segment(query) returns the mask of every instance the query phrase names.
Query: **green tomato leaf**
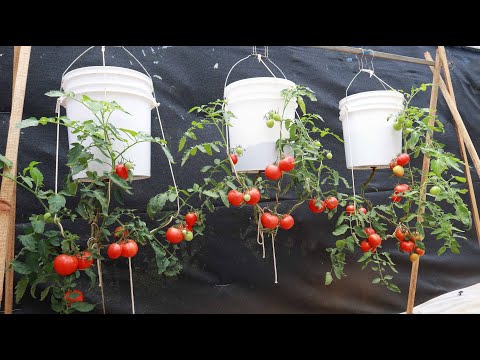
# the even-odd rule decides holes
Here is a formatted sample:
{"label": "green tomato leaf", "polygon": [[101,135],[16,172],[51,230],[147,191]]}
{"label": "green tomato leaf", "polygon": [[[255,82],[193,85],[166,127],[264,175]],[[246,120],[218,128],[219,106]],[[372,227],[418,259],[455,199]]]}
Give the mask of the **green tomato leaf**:
{"label": "green tomato leaf", "polygon": [[184,147],[186,143],[186,138],[184,135],[180,140],[179,142],[178,151],[181,151]]}
{"label": "green tomato leaf", "polygon": [[84,302],[75,302],[71,304],[71,308],[76,310],[80,312],[89,312],[93,310],[96,305],[95,304],[91,304]]}
{"label": "green tomato leaf", "polygon": [[334,231],[333,234],[334,235],[338,236],[343,234],[349,229],[349,225],[345,224],[343,224]]}
{"label": "green tomato leaf", "polygon": [[13,165],[12,161],[9,160],[4,156],[0,154],[0,169],[2,169],[4,164],[7,168],[9,168]]}
{"label": "green tomato leaf", "polygon": [[51,196],[48,198],[49,210],[52,215],[53,215],[60,211],[66,204],[66,200],[64,196],[59,194],[54,194],[56,195]]}
{"label": "green tomato leaf", "polygon": [[23,297],[27,287],[29,281],[28,277],[24,276],[18,282],[15,288],[15,302],[18,304]]}

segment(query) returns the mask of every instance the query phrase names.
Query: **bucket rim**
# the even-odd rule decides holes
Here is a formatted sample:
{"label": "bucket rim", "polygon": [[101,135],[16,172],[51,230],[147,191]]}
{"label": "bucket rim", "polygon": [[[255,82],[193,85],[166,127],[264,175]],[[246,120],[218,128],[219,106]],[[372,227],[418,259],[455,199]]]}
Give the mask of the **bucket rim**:
{"label": "bucket rim", "polygon": [[111,66],[86,66],[88,67],[83,67],[72,70],[63,75],[62,80],[62,86],[64,82],[77,77],[85,75],[102,73],[111,74],[123,75],[133,77],[139,80],[146,81],[153,91],[153,82],[151,78],[144,74],[136,70],[131,69],[123,67]]}
{"label": "bucket rim", "polygon": [[225,89],[224,93],[226,93],[232,89],[244,86],[249,85],[252,83],[284,83],[289,85],[290,86],[295,86],[294,82],[290,80],[282,78],[268,77],[250,77],[252,78],[243,79],[233,82],[226,86]]}
{"label": "bucket rim", "polygon": [[405,98],[404,95],[398,91],[394,90],[377,90],[373,91],[368,91],[350,95],[343,98],[339,101],[339,105],[338,105],[340,109],[342,108],[347,100],[355,100],[363,98],[374,97],[374,96],[381,97],[386,97],[402,99],[402,102]]}

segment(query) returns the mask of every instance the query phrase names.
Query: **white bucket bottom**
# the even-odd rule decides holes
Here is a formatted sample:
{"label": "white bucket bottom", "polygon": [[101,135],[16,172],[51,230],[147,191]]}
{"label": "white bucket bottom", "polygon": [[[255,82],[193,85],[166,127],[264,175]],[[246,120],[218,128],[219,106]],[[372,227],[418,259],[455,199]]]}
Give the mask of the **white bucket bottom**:
{"label": "white bucket bottom", "polygon": [[393,128],[393,124],[397,116],[403,109],[403,95],[393,91],[372,91],[348,96],[340,101],[340,119],[342,123],[346,163],[348,169],[363,170],[374,168],[389,168],[391,160],[402,152],[402,131],[398,131]]}

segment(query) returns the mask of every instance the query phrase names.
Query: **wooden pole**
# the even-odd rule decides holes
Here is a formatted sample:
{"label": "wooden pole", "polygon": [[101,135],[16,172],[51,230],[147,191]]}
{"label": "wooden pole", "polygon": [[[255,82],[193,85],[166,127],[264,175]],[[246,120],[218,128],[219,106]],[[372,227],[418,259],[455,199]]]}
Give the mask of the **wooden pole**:
{"label": "wooden pole", "polygon": [[[18,52],[18,66],[13,88],[12,105],[9,126],[6,151],[5,155],[7,159],[11,160],[13,164],[10,168],[5,167],[4,174],[7,175],[15,176],[17,171],[17,164],[20,129],[15,126],[22,120],[24,102],[31,48],[30,46],[20,46]],[[14,230],[15,202],[16,202],[15,183],[7,178],[3,178],[0,190],[0,287],[0,305],[3,298],[3,291],[7,251],[9,247],[9,239],[11,235],[12,221]]]}
{"label": "wooden pole", "polygon": [[[434,125],[438,99],[438,86],[440,78],[441,63],[438,48],[437,51],[433,76],[433,84],[431,94],[429,114],[432,116],[429,122],[430,127]],[[413,310],[414,304],[420,259],[412,263],[412,266],[406,314],[413,314]],[[426,188],[425,183],[430,167],[430,156],[424,155],[423,162],[420,192],[421,202],[425,201],[426,197]],[[430,135],[427,131],[426,137],[426,141],[429,145],[431,141]],[[424,212],[420,210],[418,217],[418,221],[423,221],[421,214]]]}
{"label": "wooden pole", "polygon": [[[14,210],[11,215],[12,219],[10,223],[8,237],[7,242],[6,265],[10,264],[14,257],[15,247],[15,238],[16,196],[13,197],[11,206]],[[6,271],[5,280],[5,291],[4,314],[12,314],[13,310],[13,296],[14,272],[12,268],[8,268]],[[18,68],[20,46],[14,46],[13,76],[12,87],[12,97],[14,96],[14,92],[17,72]],[[16,183],[14,183],[14,192],[16,195]]]}
{"label": "wooden pole", "polygon": [[[445,82],[440,78],[439,86],[443,96],[451,112],[456,125],[458,128],[460,134],[461,134],[468,152],[469,153],[478,176],[480,177],[480,159],[467,130],[460,114],[455,104],[455,101],[449,93],[446,86]],[[431,55],[427,51],[425,54],[425,58],[432,59]],[[433,73],[434,69],[435,68],[430,67]]]}
{"label": "wooden pole", "polygon": [[[467,182],[472,209],[472,214],[477,236],[477,240],[480,245],[480,218],[479,211],[477,205],[475,193],[469,164],[465,145],[463,137],[459,130],[458,126],[455,126],[460,148],[461,157],[465,164],[465,175]],[[448,65],[445,49],[443,46],[439,46],[439,53],[442,64],[444,70],[445,78],[447,89],[456,107],[456,102],[454,93],[453,86]]]}
{"label": "wooden pole", "polygon": [[[385,59],[410,63],[433,66],[436,62],[423,59],[388,53],[375,51],[371,51],[371,54],[369,51],[368,56],[372,56],[375,58],[381,58]],[[367,56],[366,49],[357,48],[345,46],[310,46],[316,48],[339,52],[355,54],[356,55],[363,55]]]}

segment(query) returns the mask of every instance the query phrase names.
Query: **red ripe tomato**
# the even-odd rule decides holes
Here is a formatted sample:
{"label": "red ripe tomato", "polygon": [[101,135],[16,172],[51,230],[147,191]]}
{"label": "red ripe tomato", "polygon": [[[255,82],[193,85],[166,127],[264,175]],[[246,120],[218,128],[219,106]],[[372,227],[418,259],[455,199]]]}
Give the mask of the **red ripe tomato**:
{"label": "red ripe tomato", "polygon": [[311,199],[309,202],[308,206],[310,210],[314,213],[320,213],[324,211],[326,207],[326,203],[324,201],[320,201],[320,206],[316,206],[317,199]]}
{"label": "red ripe tomato", "polygon": [[371,247],[375,247],[375,248],[381,244],[382,242],[382,241],[381,237],[377,234],[376,233],[368,236],[368,243],[369,243]]}
{"label": "red ripe tomato", "polygon": [[399,202],[402,200],[402,197],[395,194],[394,193],[391,197],[392,202],[398,203]]}
{"label": "red ripe tomato", "polygon": [[392,171],[394,167],[398,165],[396,161],[397,160],[390,162],[390,168]]}
{"label": "red ripe tomato", "polygon": [[271,164],[267,166],[265,170],[265,175],[268,179],[273,180],[278,180],[282,175],[282,171],[278,166]]}
{"label": "red ripe tomato", "polygon": [[138,246],[136,242],[134,240],[130,239],[120,245],[122,250],[121,255],[123,257],[129,258],[135,256],[138,252]]}
{"label": "red ripe tomato", "polygon": [[[127,229],[123,230],[123,228],[122,226],[118,226],[114,231],[114,237],[118,239],[122,237],[128,237],[129,235],[129,233]],[[122,229],[123,231],[123,236],[122,233]]]}
{"label": "red ripe tomato", "polygon": [[236,190],[230,190],[227,195],[229,203],[234,206],[240,206],[244,201],[244,194]]}
{"label": "red ripe tomato", "polygon": [[129,173],[128,175],[128,170],[125,166],[124,164],[117,164],[115,167],[115,171],[117,175],[121,178],[126,179],[124,180],[128,179]]}
{"label": "red ripe tomato", "polygon": [[371,248],[371,246],[367,240],[362,240],[360,244],[361,250],[364,252],[366,252],[370,250]]}
{"label": "red ripe tomato", "polygon": [[395,235],[398,240],[402,242],[406,240],[406,236],[407,237],[409,233],[408,230],[402,229],[401,227],[397,227],[395,231]]}
{"label": "red ripe tomato", "polygon": [[401,166],[404,166],[409,163],[410,159],[410,157],[407,153],[403,153],[399,155],[396,160],[397,164]]}
{"label": "red ripe tomato", "polygon": [[350,215],[354,214],[355,210],[355,209],[354,205],[348,205],[346,208],[346,212],[349,216]]}
{"label": "red ripe tomato", "polygon": [[376,247],[371,247],[370,250],[370,252],[374,253],[376,251]]}
{"label": "red ripe tomato", "polygon": [[404,241],[400,242],[400,249],[404,251],[409,253],[413,251],[415,244],[414,246],[414,242],[410,241]]}
{"label": "red ripe tomato", "polygon": [[295,165],[295,161],[294,157],[290,156],[286,156],[284,159],[280,160],[279,165],[280,170],[287,172],[288,172],[294,169]]}
{"label": "red ripe tomato", "polygon": [[416,246],[415,251],[419,256],[423,256],[425,254],[425,250],[421,249],[418,247],[417,248]]}
{"label": "red ripe tomato", "polygon": [[294,223],[294,219],[291,215],[287,214],[288,215],[284,215],[282,219],[280,221],[280,227],[283,229],[288,230],[293,227]]}
{"label": "red ripe tomato", "polygon": [[84,251],[77,254],[76,253],[76,257],[78,261],[78,268],[79,270],[83,270],[92,266],[93,262],[93,258],[90,252],[86,251]]}
{"label": "red ripe tomato", "polygon": [[395,190],[395,194],[402,193],[403,193],[410,190],[409,185],[407,184],[400,184],[396,186],[395,185],[394,192]]}
{"label": "red ripe tomato", "polygon": [[112,259],[116,259],[120,257],[122,253],[122,247],[120,244],[116,243],[113,243],[109,245],[107,249],[107,253],[108,257]]}
{"label": "red ripe tomato", "polygon": [[270,213],[263,213],[261,217],[261,222],[264,228],[272,229],[276,228],[279,222],[279,221],[278,217]]}
{"label": "red ripe tomato", "polygon": [[[84,293],[79,290],[70,290],[66,292],[64,296],[65,301],[67,301],[67,307],[70,307],[72,303],[79,302],[83,302],[84,300]],[[77,296],[73,297],[69,296],[72,294],[77,294]]]}
{"label": "red ripe tomato", "polygon": [[187,224],[187,225],[184,226],[184,229],[188,231],[193,232],[193,230],[192,226],[191,226]]}
{"label": "red ripe tomato", "polygon": [[370,227],[366,228],[365,227],[365,232],[367,235],[368,236],[369,236],[376,233],[374,229]]}
{"label": "red ripe tomato", "polygon": [[325,200],[326,206],[330,211],[338,206],[338,201],[336,197],[330,197]]}
{"label": "red ripe tomato", "polygon": [[235,154],[230,154],[230,157],[234,165],[237,164],[238,160],[238,156]]}
{"label": "red ripe tomato", "polygon": [[172,227],[169,228],[166,233],[166,237],[167,241],[173,244],[175,244],[180,243],[183,239],[184,241],[184,234],[183,234],[181,229],[177,228],[172,226]]}
{"label": "red ripe tomato", "polygon": [[69,255],[65,254],[62,254],[55,257],[54,262],[54,269],[59,275],[64,276],[70,275],[76,271],[78,267],[78,259],[74,256]]}
{"label": "red ripe tomato", "polygon": [[196,224],[197,220],[198,219],[196,214],[192,212],[186,214],[185,219],[187,225],[194,226]]}
{"label": "red ripe tomato", "polygon": [[422,236],[416,231],[412,233],[410,237],[410,240],[415,241],[420,241],[422,240]]}
{"label": "red ripe tomato", "polygon": [[362,207],[359,209],[359,211],[364,213],[366,216],[367,212],[366,208]]}
{"label": "red ripe tomato", "polygon": [[250,195],[250,200],[246,203],[250,205],[255,205],[260,201],[261,195],[258,189],[257,188],[253,188],[246,192],[246,194]]}

